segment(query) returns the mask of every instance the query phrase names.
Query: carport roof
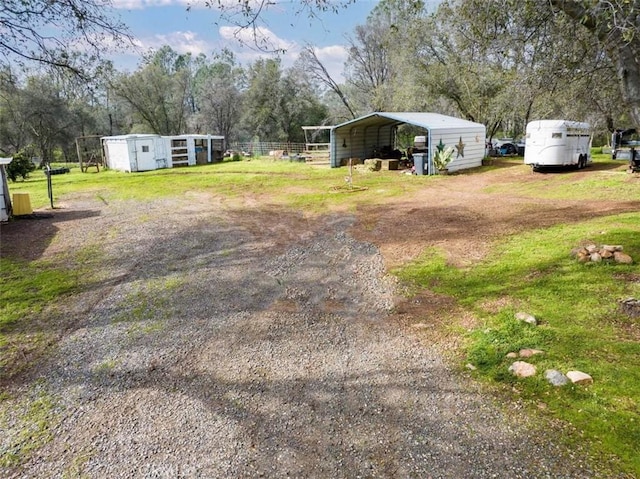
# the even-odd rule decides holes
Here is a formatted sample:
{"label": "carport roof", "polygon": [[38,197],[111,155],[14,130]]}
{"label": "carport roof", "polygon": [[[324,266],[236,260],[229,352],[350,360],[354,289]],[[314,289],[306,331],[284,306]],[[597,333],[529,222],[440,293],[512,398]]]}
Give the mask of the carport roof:
{"label": "carport roof", "polygon": [[375,112],[338,125],[334,128],[341,128],[353,124],[357,124],[365,126],[387,124],[401,124],[406,123],[427,129],[484,127],[484,125],[466,120],[436,113],[424,112]]}

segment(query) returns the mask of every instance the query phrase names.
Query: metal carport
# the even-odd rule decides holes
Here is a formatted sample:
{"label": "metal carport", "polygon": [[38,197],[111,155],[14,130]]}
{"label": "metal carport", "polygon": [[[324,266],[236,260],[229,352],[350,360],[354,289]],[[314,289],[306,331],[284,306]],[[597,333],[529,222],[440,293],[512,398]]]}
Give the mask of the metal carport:
{"label": "metal carport", "polygon": [[424,129],[427,140],[427,152],[430,164],[434,148],[438,145],[455,147],[454,157],[448,168],[451,171],[481,166],[485,153],[485,140],[486,130],[485,125],[437,113],[421,112],[375,112],[335,126],[331,130],[330,163],[332,167],[340,166],[343,161],[352,158],[365,159],[373,157],[374,152],[385,146],[396,148],[396,133],[399,125],[408,124]]}

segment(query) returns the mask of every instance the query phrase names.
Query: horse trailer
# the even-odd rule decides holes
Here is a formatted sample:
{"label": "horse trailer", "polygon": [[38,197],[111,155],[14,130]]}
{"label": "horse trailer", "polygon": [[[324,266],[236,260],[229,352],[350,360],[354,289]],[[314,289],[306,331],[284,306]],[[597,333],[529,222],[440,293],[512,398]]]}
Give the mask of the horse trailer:
{"label": "horse trailer", "polygon": [[590,151],[592,137],[589,123],[564,120],[537,120],[529,123],[526,128],[526,145],[524,157],[525,164],[531,165],[534,171],[540,168],[576,166],[580,170],[592,162]]}

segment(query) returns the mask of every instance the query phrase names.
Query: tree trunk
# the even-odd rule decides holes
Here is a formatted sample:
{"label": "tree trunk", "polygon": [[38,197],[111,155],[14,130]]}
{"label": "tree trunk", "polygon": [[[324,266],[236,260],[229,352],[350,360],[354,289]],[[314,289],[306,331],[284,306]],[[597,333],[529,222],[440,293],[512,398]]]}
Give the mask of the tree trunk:
{"label": "tree trunk", "polygon": [[[610,53],[615,60],[616,71],[620,86],[622,99],[626,105],[636,127],[640,126],[640,48],[633,48],[639,42],[635,38],[630,42],[626,42],[621,39],[615,44],[610,47],[612,51]],[[619,37],[622,35],[613,35]]]}
{"label": "tree trunk", "polygon": [[[625,38],[622,28],[611,19],[607,17],[607,8],[616,9],[610,2],[599,1],[598,8],[586,9],[582,2],[574,0],[550,0],[551,4],[559,9],[576,22],[580,23],[595,34],[602,43],[607,53],[615,66],[621,95],[621,100],[636,126],[640,126],[640,44],[638,26],[634,18],[629,18],[636,29],[632,34],[631,38]],[[637,6],[638,0],[634,0],[629,8],[632,13]],[[615,10],[618,15],[624,12]],[[600,12],[598,16],[592,12]]]}

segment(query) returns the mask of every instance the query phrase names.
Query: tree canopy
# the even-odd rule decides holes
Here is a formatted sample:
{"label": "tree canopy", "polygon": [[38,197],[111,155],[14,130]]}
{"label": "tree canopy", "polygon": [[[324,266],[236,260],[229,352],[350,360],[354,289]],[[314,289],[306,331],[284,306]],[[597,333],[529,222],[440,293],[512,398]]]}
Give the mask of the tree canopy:
{"label": "tree canopy", "polygon": [[[640,0],[442,0],[437,6],[421,0],[379,0],[364,24],[355,26],[346,42],[347,58],[342,77],[331,76],[313,44],[304,45],[297,62],[287,69],[280,57],[266,54],[244,65],[227,49],[203,55],[179,54],[169,45],[145,53],[135,72],[124,72],[108,62],[94,62],[104,45],[131,40],[126,28],[114,17],[109,0],[5,0],[0,5],[0,153],[8,155],[21,151],[48,158],[73,155],[73,138],[89,134],[107,135],[140,132],[167,134],[198,133],[220,134],[232,140],[303,141],[302,125],[331,125],[377,110],[400,111],[433,111],[463,117],[485,124],[489,135],[520,136],[529,120],[555,117],[587,121],[606,138],[615,127],[640,126]],[[231,2],[216,0],[208,4],[236,22],[237,28],[258,28],[267,0]],[[312,17],[320,11],[345,7],[353,0],[301,0],[298,8]],[[68,45],[81,45],[84,53],[71,50]],[[25,68],[34,64],[46,67],[34,70]]]}

